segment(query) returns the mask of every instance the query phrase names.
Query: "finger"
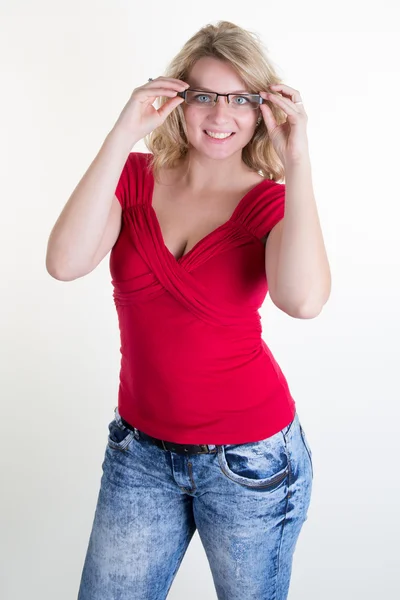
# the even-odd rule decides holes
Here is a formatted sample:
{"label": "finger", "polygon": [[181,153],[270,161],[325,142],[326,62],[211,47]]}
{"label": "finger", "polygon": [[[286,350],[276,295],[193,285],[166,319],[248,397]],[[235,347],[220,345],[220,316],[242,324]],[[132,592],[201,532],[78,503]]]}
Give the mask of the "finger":
{"label": "finger", "polygon": [[163,82],[158,82],[158,85],[155,85],[153,81],[148,84],[146,84],[139,89],[150,91],[148,90],[167,90],[182,91],[187,90],[188,86],[181,82],[172,83],[163,85]]}
{"label": "finger", "polygon": [[278,91],[276,90],[283,90],[287,94],[291,96],[291,95],[295,94],[299,94],[298,90],[296,90],[293,88],[284,84],[273,84],[268,87],[272,90]]}
{"label": "finger", "polygon": [[189,85],[187,82],[174,78],[170,78],[164,77],[160,77],[153,79],[146,84],[144,85],[150,84],[150,85],[155,82],[162,83],[166,82],[167,83],[182,85],[186,86],[184,87],[189,87]]}
{"label": "finger", "polygon": [[184,100],[184,99],[180,97],[176,97],[169,100],[160,107],[157,111],[163,121],[167,118],[170,113],[180,104],[185,101]]}
{"label": "finger", "polygon": [[265,104],[259,106],[262,113],[265,122],[268,130],[270,132],[275,129],[276,126],[277,128],[277,124],[273,114],[270,108]]}
{"label": "finger", "polygon": [[135,91],[138,98],[141,102],[145,102],[147,100],[151,100],[153,103],[155,99],[161,96],[171,97],[176,96],[181,89],[175,89],[163,87],[152,88],[144,87]]}
{"label": "finger", "polygon": [[[299,91],[286,85],[282,84],[274,84],[268,87],[270,89],[282,92],[282,97],[278,94],[272,94],[276,97],[280,98],[284,97],[285,98],[294,104],[295,102],[293,98],[297,97],[298,100],[301,100],[301,96]],[[296,108],[297,112],[304,111],[304,107],[302,105],[301,109]]]}
{"label": "finger", "polygon": [[159,95],[163,95],[167,93],[177,93],[181,91],[183,91],[180,87],[178,90],[176,85],[175,88],[162,87],[158,87],[152,88],[144,87],[139,90],[138,91],[143,94],[148,95],[149,95],[149,92]]}
{"label": "finger", "polygon": [[276,104],[289,114],[295,114],[299,112],[295,107],[292,101],[275,94],[272,94],[263,92],[259,94],[264,98],[270,101],[274,104]]}

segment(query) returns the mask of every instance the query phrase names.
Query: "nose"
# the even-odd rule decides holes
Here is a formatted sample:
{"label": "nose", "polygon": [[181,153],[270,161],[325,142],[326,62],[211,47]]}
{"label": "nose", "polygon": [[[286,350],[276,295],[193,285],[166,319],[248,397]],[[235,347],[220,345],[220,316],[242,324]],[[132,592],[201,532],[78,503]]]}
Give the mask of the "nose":
{"label": "nose", "polygon": [[228,98],[225,96],[218,96],[216,103],[212,109],[214,114],[213,116],[218,118],[219,117],[223,117],[229,113],[230,111],[230,107],[228,102]]}
{"label": "nose", "polygon": [[217,98],[217,106],[218,104],[219,103],[223,105],[228,105],[228,97],[224,95],[219,95]]}
{"label": "nose", "polygon": [[229,107],[228,98],[227,96],[218,96],[217,99],[216,103],[214,107],[214,108],[223,107]]}

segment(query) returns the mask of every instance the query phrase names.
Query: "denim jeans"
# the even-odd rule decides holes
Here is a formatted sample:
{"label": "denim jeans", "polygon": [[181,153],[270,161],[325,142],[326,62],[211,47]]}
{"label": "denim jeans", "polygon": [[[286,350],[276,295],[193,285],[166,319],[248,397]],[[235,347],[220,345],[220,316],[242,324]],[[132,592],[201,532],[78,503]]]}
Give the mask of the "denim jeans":
{"label": "denim jeans", "polygon": [[294,550],[310,504],[313,476],[312,453],[297,413],[291,423],[275,435],[257,442],[217,445],[214,452],[201,454],[182,454],[161,449],[147,440],[142,440],[123,424],[116,407],[114,419],[110,422],[98,499],[79,588],[78,600],[165,600],[196,528],[208,560],[218,600],[285,600],[288,594]]}

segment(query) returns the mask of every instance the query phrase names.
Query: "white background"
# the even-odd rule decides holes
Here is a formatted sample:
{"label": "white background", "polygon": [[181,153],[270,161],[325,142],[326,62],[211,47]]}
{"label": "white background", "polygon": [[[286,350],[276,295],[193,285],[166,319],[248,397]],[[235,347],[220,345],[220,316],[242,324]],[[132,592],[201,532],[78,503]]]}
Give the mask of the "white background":
{"label": "white background", "polygon": [[[289,600],[373,600],[398,596],[399,540],[399,275],[400,257],[398,220],[400,104],[399,65],[399,15],[394,0],[371,2],[262,1],[228,0],[192,2],[80,1],[59,2],[2,0],[0,28],[1,92],[0,96],[1,228],[1,396],[0,595],[5,600],[70,600],[76,597],[95,508],[108,429],[117,401],[119,366],[119,334],[107,257],[89,276],[70,282],[59,282],[46,273],[45,256],[48,236],[65,203],[100,148],[134,88],[159,75],[189,37],[207,23],[225,19],[259,33],[284,82],[300,91],[306,110],[314,189],[332,272],[332,294],[321,315],[311,320],[295,320],[277,309],[267,296],[263,309],[263,335],[286,376],[313,453],[315,478],[309,514],[300,536],[294,558]],[[168,595],[171,600],[216,598],[207,559],[196,532]],[[141,141],[134,151],[148,151]]]}

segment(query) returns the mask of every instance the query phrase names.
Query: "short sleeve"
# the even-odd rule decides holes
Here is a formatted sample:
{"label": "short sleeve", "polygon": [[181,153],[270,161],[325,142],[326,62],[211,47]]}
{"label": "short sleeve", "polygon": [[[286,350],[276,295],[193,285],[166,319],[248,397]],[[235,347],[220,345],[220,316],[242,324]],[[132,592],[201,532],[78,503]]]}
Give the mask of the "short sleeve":
{"label": "short sleeve", "polygon": [[123,210],[135,205],[133,204],[144,202],[149,187],[150,181],[148,171],[149,159],[152,154],[137,152],[130,152],[123,168],[115,191],[115,195],[118,199],[121,205]]}
{"label": "short sleeve", "polygon": [[269,234],[269,233],[278,222],[284,217],[285,209],[285,190],[286,192],[285,184],[281,184],[274,182],[270,192],[265,215],[265,220],[262,225],[263,229],[263,235]]}
{"label": "short sleeve", "polygon": [[240,220],[245,227],[254,235],[260,239],[267,235],[278,222],[284,217],[285,209],[285,184],[281,184],[271,180],[265,180],[262,185],[255,189],[249,200],[240,212]]}
{"label": "short sleeve", "polygon": [[115,195],[119,201],[121,205],[122,209],[125,209],[129,202],[129,198],[132,192],[133,173],[132,172],[132,151],[128,156],[122,171],[115,191]]}

